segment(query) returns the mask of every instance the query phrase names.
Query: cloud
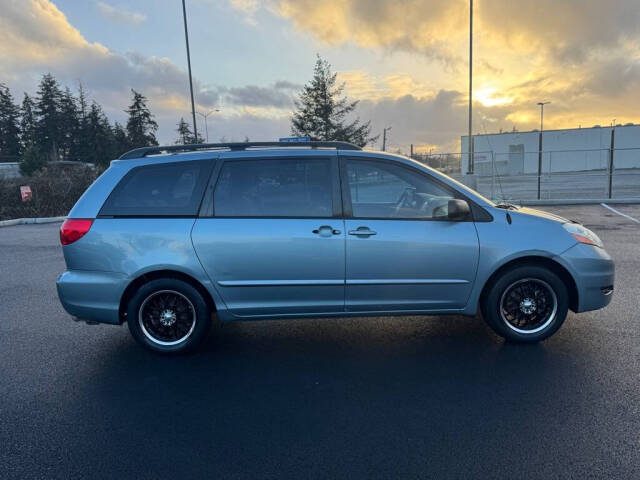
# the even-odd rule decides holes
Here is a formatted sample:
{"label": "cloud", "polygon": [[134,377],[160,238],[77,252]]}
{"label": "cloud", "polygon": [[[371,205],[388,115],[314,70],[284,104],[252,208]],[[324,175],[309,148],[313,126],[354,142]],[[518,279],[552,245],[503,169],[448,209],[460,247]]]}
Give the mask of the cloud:
{"label": "cloud", "polygon": [[[147,96],[154,107],[171,108],[166,99],[183,99],[187,105],[188,78],[184,71],[166,58],[147,57],[135,52],[122,55],[114,53],[102,44],[88,42],[67,20],[64,14],[48,0],[30,0],[23,2],[11,1],[0,19],[0,60],[4,70],[13,73],[8,82],[15,91],[33,91],[41,73],[52,72],[61,83],[74,86],[81,80],[95,99],[105,105],[105,109],[119,118],[129,101],[130,89],[134,88]],[[194,86],[202,105],[214,104],[217,100],[217,95],[196,81]]]}
{"label": "cloud", "polygon": [[257,23],[255,16],[261,6],[261,2],[258,0],[229,0],[231,7],[235,10],[239,12],[243,15],[245,21],[249,24],[254,26],[258,24]]}
{"label": "cloud", "polygon": [[145,14],[130,11],[124,8],[117,8],[101,1],[95,1],[96,5],[101,14],[107,18],[116,22],[137,25],[145,22],[147,18]]}
{"label": "cloud", "polygon": [[263,87],[252,85],[241,87],[235,87],[224,89],[226,101],[239,105],[261,107],[268,106],[280,108],[290,108],[293,104],[291,94],[283,92],[282,90],[274,87]]}
{"label": "cloud", "polygon": [[596,49],[617,49],[625,38],[637,38],[640,34],[640,11],[637,0],[615,0],[606,2],[595,0],[572,1],[540,0],[533,2],[514,2],[506,0],[494,0],[481,3],[479,9],[482,24],[481,28],[488,33],[499,42],[503,42],[502,49],[515,49],[520,52],[527,51],[534,51],[541,48],[548,52],[552,58],[561,62],[585,62],[591,53]]}
{"label": "cloud", "polygon": [[303,85],[298,84],[285,80],[279,80],[274,83],[274,88],[281,90],[301,90],[303,87]]}
{"label": "cloud", "polygon": [[242,12],[246,14],[254,14],[258,10],[260,6],[260,2],[257,0],[230,0],[230,3],[233,8]]}
{"label": "cloud", "polygon": [[[638,121],[637,106],[640,102],[640,11],[635,0],[616,0],[612,2],[585,0],[580,2],[543,0],[532,3],[486,0],[477,3],[476,56],[474,79],[474,131],[536,128],[539,120],[538,100],[553,101],[545,111],[545,125],[556,128],[608,123],[614,116],[619,122]],[[226,7],[260,20],[272,14],[291,26],[285,33],[289,39],[293,29],[333,48],[321,49],[330,61],[334,51],[349,68],[339,72],[339,79],[346,82],[347,96],[361,100],[356,113],[365,121],[371,119],[376,134],[385,126],[393,125],[390,142],[407,150],[410,143],[431,145],[440,150],[459,150],[459,136],[467,131],[466,64],[468,0],[237,0],[229,0]],[[144,94],[160,125],[159,139],[164,142],[174,141],[177,119],[190,117],[188,78],[184,69],[166,58],[144,55],[139,52],[116,53],[101,43],[88,41],[50,0],[5,0],[0,18],[0,49],[1,81],[8,84],[18,99],[22,91],[33,93],[42,73],[51,72],[64,84],[74,87],[80,79],[91,96],[101,103],[111,118],[122,121],[132,87]],[[293,99],[302,86],[285,78],[265,85],[210,85],[194,77],[195,98],[200,109],[222,108],[209,119],[210,137],[269,139],[288,134]],[[355,50],[377,53],[380,65],[365,71]]]}
{"label": "cloud", "polygon": [[65,16],[50,2],[45,0],[19,1],[13,0],[4,5],[0,21],[0,61],[2,61],[4,71],[33,63],[52,63],[64,59],[69,51],[79,50],[96,55],[108,55],[108,49],[100,44],[87,42],[78,31],[69,24]]}
{"label": "cloud", "polygon": [[[41,75],[50,71],[63,85],[76,86],[80,80],[91,97],[101,103],[112,120],[125,121],[124,110],[130,102],[130,89],[134,88],[146,96],[160,126],[159,137],[162,142],[173,142],[175,135],[175,125],[181,116],[189,118],[190,104],[187,73],[167,58],[148,56],[133,51],[122,54],[114,53],[102,44],[89,42],[68,21],[64,14],[49,0],[14,1],[5,6],[0,21],[0,62],[3,66],[3,81],[9,85],[17,99],[22,91],[34,92]],[[227,119],[222,135],[241,139],[255,131],[261,117],[265,131],[271,131],[275,124],[280,130],[284,121],[288,124],[292,94],[298,86],[286,80],[279,81],[271,86],[263,87],[253,85],[230,88],[203,84],[194,78],[194,91],[198,108],[205,109],[226,105],[219,116]],[[288,127],[279,134],[288,132]]]}
{"label": "cloud", "polygon": [[[599,0],[540,0],[533,2],[506,0],[486,0],[475,4],[474,98],[484,104],[509,103],[512,113],[510,118],[527,124],[535,115],[537,101],[552,100],[559,115],[551,117],[549,124],[559,128],[593,121],[610,111],[623,112],[628,122],[638,119],[628,106],[640,103],[639,73],[640,57],[640,10],[637,0],[614,0],[607,2]],[[414,62],[412,76],[399,74],[395,78],[370,75],[358,70],[341,72],[341,79],[347,82],[347,92],[357,97],[375,100],[407,94],[422,99],[435,87],[445,85],[447,89],[466,91],[469,7],[468,0],[303,0],[267,0],[273,12],[290,20],[294,28],[329,46],[355,46],[387,56],[412,58]],[[439,83],[426,86],[415,77],[433,75],[435,71]]]}
{"label": "cloud", "polygon": [[421,97],[429,94],[434,91],[423,83],[417,80],[411,75],[400,73],[382,76],[372,75],[362,70],[338,71],[338,81],[345,83],[345,91],[348,96],[358,99],[366,99],[376,101],[386,97],[395,98],[410,95]]}
{"label": "cloud", "polygon": [[[364,119],[371,119],[373,134],[380,133],[385,126],[393,126],[388,140],[393,149],[399,148],[408,153],[410,144],[431,146],[437,152],[460,152],[460,136],[467,119],[467,103],[464,93],[452,90],[439,90],[431,94],[420,97],[409,94],[398,97],[390,97],[382,98],[377,101],[363,100],[359,103],[358,114]],[[474,106],[476,112],[474,126],[475,131],[481,130],[484,123],[489,130],[495,125],[497,129],[510,124],[507,119],[510,109],[504,106],[487,107],[476,102]]]}
{"label": "cloud", "polygon": [[290,19],[298,30],[310,33],[328,45],[353,44],[367,48],[378,47],[394,51],[398,50],[421,53],[448,63],[459,62],[458,56],[451,47],[451,41],[463,38],[465,29],[459,28],[466,23],[467,2],[462,0],[405,0],[400,4],[395,0],[281,0],[275,1],[272,9],[284,17]]}
{"label": "cloud", "polygon": [[[377,47],[395,51],[419,52],[431,57],[450,62],[461,59],[459,47],[465,47],[468,36],[469,0],[406,0],[402,2],[395,0],[271,0],[272,10],[291,20],[297,29],[311,34],[326,44],[353,44],[368,48]],[[531,52],[540,50],[561,61],[585,61],[593,48],[615,48],[625,39],[640,37],[640,11],[637,0],[617,0],[606,2],[599,0],[568,1],[546,0],[527,2],[508,0],[485,0],[475,7],[476,24],[475,33],[488,48],[497,48],[501,51]]]}

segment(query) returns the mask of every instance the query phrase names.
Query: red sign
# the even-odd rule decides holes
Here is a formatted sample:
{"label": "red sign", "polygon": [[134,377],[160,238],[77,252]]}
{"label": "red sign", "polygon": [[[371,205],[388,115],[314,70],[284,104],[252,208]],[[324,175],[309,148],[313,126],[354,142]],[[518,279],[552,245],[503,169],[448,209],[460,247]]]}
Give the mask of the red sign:
{"label": "red sign", "polygon": [[32,192],[30,186],[21,186],[20,189],[22,201],[25,202],[30,201],[32,197]]}

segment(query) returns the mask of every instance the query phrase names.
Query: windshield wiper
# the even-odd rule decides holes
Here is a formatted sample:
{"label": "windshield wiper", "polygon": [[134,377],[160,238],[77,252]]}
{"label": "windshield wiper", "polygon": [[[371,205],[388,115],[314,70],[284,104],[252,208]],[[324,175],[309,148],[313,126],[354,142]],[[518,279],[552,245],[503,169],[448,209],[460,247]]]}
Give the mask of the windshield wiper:
{"label": "windshield wiper", "polygon": [[500,202],[495,205],[496,209],[497,208],[509,210],[519,210],[519,206],[518,208],[516,205],[506,202]]}

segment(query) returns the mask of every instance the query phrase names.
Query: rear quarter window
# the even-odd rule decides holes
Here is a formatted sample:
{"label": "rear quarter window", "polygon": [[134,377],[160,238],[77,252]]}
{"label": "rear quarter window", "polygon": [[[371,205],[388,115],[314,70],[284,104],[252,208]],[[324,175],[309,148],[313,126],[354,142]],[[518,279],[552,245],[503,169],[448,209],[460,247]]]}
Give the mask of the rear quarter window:
{"label": "rear quarter window", "polygon": [[134,168],[124,176],[111,193],[100,211],[99,216],[196,216],[211,171],[212,161],[207,160],[149,165]]}

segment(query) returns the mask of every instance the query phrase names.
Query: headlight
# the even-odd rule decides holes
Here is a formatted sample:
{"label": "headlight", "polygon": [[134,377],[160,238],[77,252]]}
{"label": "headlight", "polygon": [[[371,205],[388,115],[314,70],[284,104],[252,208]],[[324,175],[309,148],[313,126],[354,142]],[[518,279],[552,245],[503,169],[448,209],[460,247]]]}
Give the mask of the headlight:
{"label": "headlight", "polygon": [[586,244],[591,245],[597,246],[602,248],[603,244],[599,237],[595,233],[590,230],[579,224],[570,223],[566,223],[562,225],[578,242]]}

